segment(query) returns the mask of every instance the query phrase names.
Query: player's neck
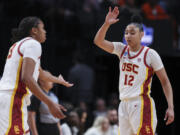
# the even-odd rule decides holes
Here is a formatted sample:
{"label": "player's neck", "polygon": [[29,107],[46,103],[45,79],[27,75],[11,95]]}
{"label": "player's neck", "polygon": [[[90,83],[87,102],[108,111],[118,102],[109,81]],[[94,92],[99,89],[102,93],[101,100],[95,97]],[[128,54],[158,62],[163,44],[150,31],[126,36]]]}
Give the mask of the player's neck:
{"label": "player's neck", "polygon": [[140,50],[142,46],[140,45],[133,47],[129,46],[130,51],[135,52],[139,51]]}
{"label": "player's neck", "polygon": [[37,36],[31,35],[32,38],[39,42],[37,38],[35,37]]}

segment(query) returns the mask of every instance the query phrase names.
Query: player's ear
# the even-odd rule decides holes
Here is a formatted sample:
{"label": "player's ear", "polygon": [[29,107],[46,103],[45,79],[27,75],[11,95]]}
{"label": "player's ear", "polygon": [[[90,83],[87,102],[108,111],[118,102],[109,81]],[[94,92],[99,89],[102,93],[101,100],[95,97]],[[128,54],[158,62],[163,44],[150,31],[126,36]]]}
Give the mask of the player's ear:
{"label": "player's ear", "polygon": [[30,33],[34,35],[36,35],[38,31],[37,28],[34,27],[32,28]]}
{"label": "player's ear", "polygon": [[140,37],[142,40],[143,35],[144,37],[144,32],[142,32],[144,31],[140,32]]}

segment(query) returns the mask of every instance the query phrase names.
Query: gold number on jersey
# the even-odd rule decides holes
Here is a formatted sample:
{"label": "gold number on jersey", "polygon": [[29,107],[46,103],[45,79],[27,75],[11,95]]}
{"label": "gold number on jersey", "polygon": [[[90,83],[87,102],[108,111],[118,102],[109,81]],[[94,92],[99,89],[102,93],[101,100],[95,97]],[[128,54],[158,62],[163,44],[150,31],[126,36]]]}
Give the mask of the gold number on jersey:
{"label": "gold number on jersey", "polygon": [[134,80],[134,76],[133,75],[129,75],[125,74],[124,86],[125,85],[133,86],[131,85],[133,85],[132,81]]}
{"label": "gold number on jersey", "polygon": [[10,49],[8,54],[7,59],[11,58],[14,47],[15,49],[16,44],[13,44]]}

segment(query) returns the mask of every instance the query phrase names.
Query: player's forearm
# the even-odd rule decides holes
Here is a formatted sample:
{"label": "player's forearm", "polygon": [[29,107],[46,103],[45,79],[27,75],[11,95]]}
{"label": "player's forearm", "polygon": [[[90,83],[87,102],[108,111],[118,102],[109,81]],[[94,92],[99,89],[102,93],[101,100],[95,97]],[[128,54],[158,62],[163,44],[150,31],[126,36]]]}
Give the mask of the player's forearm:
{"label": "player's forearm", "polygon": [[170,108],[174,108],[173,99],[173,94],[171,85],[169,81],[170,80],[166,80],[166,83],[165,81],[163,85],[162,85],[165,96],[168,104],[169,109]]}
{"label": "player's forearm", "polygon": [[46,81],[52,82],[55,83],[60,83],[58,77],[54,76],[49,72],[42,69],[40,71],[39,79]]}
{"label": "player's forearm", "polygon": [[28,77],[29,76],[26,77],[22,80],[25,84],[35,96],[48,105],[49,105],[53,102],[48,98],[49,97],[45,94],[44,93],[37,83],[34,79],[34,78],[30,76]]}
{"label": "player's forearm", "polygon": [[105,42],[105,38],[108,28],[109,30],[110,25],[106,23],[104,23],[96,34],[95,39],[94,37],[94,42],[97,46],[101,47],[101,46],[103,42],[104,40]]}

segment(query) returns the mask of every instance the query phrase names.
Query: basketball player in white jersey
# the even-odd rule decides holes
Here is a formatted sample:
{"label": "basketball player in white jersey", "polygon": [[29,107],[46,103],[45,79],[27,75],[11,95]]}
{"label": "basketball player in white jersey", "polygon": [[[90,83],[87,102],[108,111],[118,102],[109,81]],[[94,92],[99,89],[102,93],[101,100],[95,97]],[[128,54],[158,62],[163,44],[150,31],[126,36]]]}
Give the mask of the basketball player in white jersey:
{"label": "basketball player in white jersey", "polygon": [[62,111],[66,110],[64,107],[52,101],[44,94],[39,86],[36,81],[39,78],[43,80],[61,84],[67,87],[71,87],[73,85],[64,80],[62,76],[56,77],[45,71],[40,67],[40,59],[42,51],[40,42],[41,43],[45,42],[46,38],[46,33],[43,22],[39,18],[35,17],[27,17],[22,20],[19,25],[18,28],[13,30],[13,39],[12,37],[13,44],[9,51],[4,69],[3,75],[0,81],[0,135],[22,135],[29,134],[29,128],[27,122],[27,107],[30,103],[30,99],[31,92],[36,96],[42,101],[47,104],[52,115],[58,118],[64,118],[65,116]]}
{"label": "basketball player in white jersey", "polygon": [[165,95],[167,100],[168,106],[165,116],[166,124],[168,125],[174,121],[174,112],[173,99],[172,88],[164,67],[160,57],[155,50],[151,49],[147,47],[141,46],[141,39],[143,36],[143,27],[141,21],[138,16],[134,16],[132,23],[126,26],[125,33],[125,39],[127,42],[127,46],[120,42],[111,42],[106,40],[105,37],[107,31],[110,26],[111,25],[119,21],[117,18],[119,14],[119,8],[115,7],[112,12],[110,7],[104,23],[99,30],[95,36],[94,43],[99,47],[110,53],[115,54],[119,57],[120,61],[120,69],[119,88],[120,98],[121,102],[119,108],[119,131],[120,135],[154,135],[155,133],[157,122],[156,112],[154,102],[150,95],[152,78],[154,72],[157,75],[160,81]]}

